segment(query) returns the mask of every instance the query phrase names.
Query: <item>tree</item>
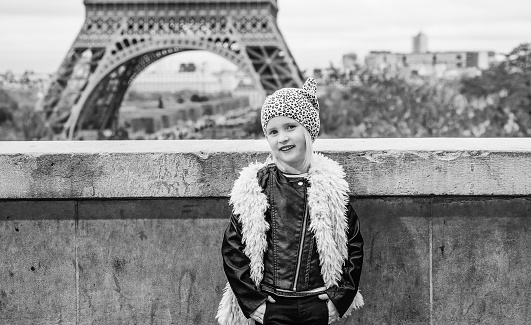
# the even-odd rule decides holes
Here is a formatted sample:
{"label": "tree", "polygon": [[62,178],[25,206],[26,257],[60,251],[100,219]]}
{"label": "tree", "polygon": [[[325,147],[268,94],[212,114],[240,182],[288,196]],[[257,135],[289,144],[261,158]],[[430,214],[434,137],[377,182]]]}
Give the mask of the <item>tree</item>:
{"label": "tree", "polygon": [[51,140],[53,137],[53,133],[51,129],[47,126],[45,121],[44,112],[35,111],[33,107],[26,105],[22,105],[16,112],[14,115],[14,122],[17,129],[22,134],[24,138],[20,140],[37,140],[46,139]]}
{"label": "tree", "polygon": [[342,89],[330,87],[320,99],[322,107],[321,112],[322,129],[324,133],[334,137],[410,137],[433,136],[454,136],[458,135],[459,126],[450,127],[453,123],[447,120],[455,117],[458,107],[456,98],[460,96],[455,82],[444,81],[432,82],[420,78],[408,79],[398,76],[377,75],[369,71],[359,70],[357,74],[356,83]]}
{"label": "tree", "polygon": [[518,68],[523,72],[531,72],[531,43],[523,43],[514,48],[510,53],[506,55],[506,62],[509,67],[514,67]]}
{"label": "tree", "polygon": [[18,104],[9,96],[7,92],[0,88],[0,124],[4,124],[3,123],[8,121],[12,121],[13,116],[13,112],[17,110],[18,106]]}
{"label": "tree", "polygon": [[263,136],[263,131],[261,123],[261,117],[260,112],[258,109],[255,113],[254,117],[249,123],[245,124],[243,128],[250,138],[258,138],[262,136]]}
{"label": "tree", "polygon": [[0,125],[8,121],[12,121],[12,114],[7,110],[0,106]]}
{"label": "tree", "polygon": [[481,76],[462,79],[461,92],[470,100],[480,101],[484,107],[483,110],[491,122],[487,131],[488,136],[531,136],[531,44],[525,43],[518,46],[506,55],[506,60],[499,64],[483,72]]}

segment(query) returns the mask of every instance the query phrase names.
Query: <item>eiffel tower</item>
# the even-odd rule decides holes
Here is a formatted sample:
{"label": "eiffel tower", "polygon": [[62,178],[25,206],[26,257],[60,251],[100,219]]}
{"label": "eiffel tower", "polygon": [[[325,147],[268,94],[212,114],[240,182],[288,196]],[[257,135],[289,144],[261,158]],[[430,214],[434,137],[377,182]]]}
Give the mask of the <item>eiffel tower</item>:
{"label": "eiffel tower", "polygon": [[43,103],[48,122],[56,134],[60,134],[69,139],[73,139],[76,130],[85,129],[99,130],[115,128],[120,105],[127,90],[136,76],[151,64],[166,56],[184,51],[199,50],[209,51],[227,59],[252,78],[255,87],[265,95],[283,87],[298,87],[302,85],[303,78],[285,42],[276,22],[278,7],[277,0],[84,0],[86,11],[85,22],[57,72]]}

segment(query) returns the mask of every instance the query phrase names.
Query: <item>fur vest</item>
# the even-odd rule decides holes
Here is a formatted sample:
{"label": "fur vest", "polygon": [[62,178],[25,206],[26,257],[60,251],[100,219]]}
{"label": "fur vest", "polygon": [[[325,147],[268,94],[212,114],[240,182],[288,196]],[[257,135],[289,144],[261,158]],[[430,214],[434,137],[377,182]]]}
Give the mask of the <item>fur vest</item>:
{"label": "fur vest", "polygon": [[[310,214],[310,221],[309,228],[314,234],[321,267],[321,272],[326,288],[337,285],[342,275],[342,267],[348,255],[347,246],[348,221],[346,215],[347,204],[349,200],[348,187],[343,169],[338,163],[320,154],[314,153],[308,175],[311,186],[308,190],[308,202]],[[244,253],[250,258],[250,277],[258,288],[263,276],[263,257],[267,247],[267,240],[266,233],[269,228],[264,216],[268,206],[267,198],[257,180],[257,172],[268,164],[267,163],[254,163],[243,169],[230,194],[230,203],[233,208],[233,213],[239,216],[242,227],[242,242],[245,246]],[[220,325],[238,325],[254,324],[254,320],[245,317],[229,284],[226,284],[216,317]],[[343,317],[350,315],[351,310],[363,307],[363,298],[358,290],[353,302]]]}

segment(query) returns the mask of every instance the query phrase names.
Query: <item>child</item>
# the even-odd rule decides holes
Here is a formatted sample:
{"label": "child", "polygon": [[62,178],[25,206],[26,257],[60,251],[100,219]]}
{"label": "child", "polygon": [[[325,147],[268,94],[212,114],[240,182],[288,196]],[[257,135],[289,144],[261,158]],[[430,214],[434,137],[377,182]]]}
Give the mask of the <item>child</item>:
{"label": "child", "polygon": [[267,97],[261,111],[261,121],[263,130],[271,149],[272,159],[263,164],[252,164],[243,169],[231,192],[230,199],[233,210],[229,225],[225,232],[222,248],[224,267],[228,282],[216,317],[221,325],[251,324],[328,324],[340,317],[349,315],[351,310],[363,306],[363,299],[358,290],[363,258],[363,241],[357,216],[349,201],[348,187],[342,167],[333,160],[313,152],[312,145],[319,132],[320,125],[315,81],[309,78],[301,89],[284,88]]}

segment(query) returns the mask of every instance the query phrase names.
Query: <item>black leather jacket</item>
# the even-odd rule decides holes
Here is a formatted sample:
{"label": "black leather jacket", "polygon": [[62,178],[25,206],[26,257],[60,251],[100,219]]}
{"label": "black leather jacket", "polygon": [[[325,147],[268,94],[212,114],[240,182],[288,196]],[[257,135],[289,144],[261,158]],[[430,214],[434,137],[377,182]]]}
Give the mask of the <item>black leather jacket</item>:
{"label": "black leather jacket", "polygon": [[[265,217],[270,226],[267,236],[268,248],[264,256],[264,274],[261,288],[257,288],[250,278],[249,259],[243,252],[241,225],[236,215],[232,215],[224,236],[222,251],[225,273],[245,316],[249,317],[252,312],[266,300],[268,292],[280,290],[284,292],[304,292],[324,286],[314,235],[309,229],[309,217],[307,201],[307,187],[312,186],[305,178],[289,178],[279,171],[276,165],[272,164],[258,171],[258,181],[267,197],[271,208],[267,210]],[[341,316],[342,316],[350,305],[358,289],[363,259],[363,239],[360,231],[358,217],[349,203],[347,216],[349,221],[348,242],[348,257],[343,267],[342,278],[338,286],[325,290]]]}

